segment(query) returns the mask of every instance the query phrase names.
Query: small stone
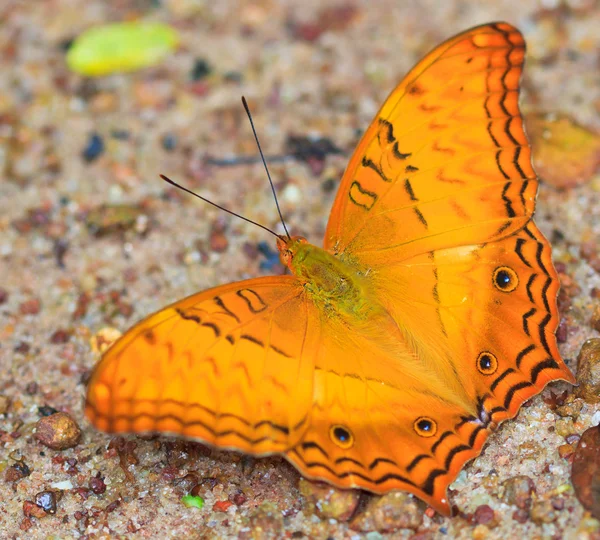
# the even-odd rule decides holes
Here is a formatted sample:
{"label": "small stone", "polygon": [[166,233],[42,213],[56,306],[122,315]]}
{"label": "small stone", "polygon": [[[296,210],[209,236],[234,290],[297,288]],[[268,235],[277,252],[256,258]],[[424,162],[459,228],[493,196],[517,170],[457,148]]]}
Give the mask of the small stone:
{"label": "small stone", "polygon": [[5,482],[15,482],[21,479],[30,475],[31,471],[27,464],[21,461],[19,461],[6,469],[5,476]]}
{"label": "small stone", "polygon": [[47,417],[57,413],[59,411],[56,409],[46,404],[38,407],[38,414],[42,417]]}
{"label": "small stone", "polygon": [[194,65],[191,72],[190,77],[193,81],[197,81],[203,79],[209,75],[212,71],[212,69],[206,60],[201,58],[198,58],[194,60]]}
{"label": "small stone", "polygon": [[69,414],[63,412],[59,412],[46,417],[41,418],[36,425],[36,429],[35,438],[44,445],[55,450],[62,450],[76,446],[79,442],[81,437],[81,431],[78,425],[75,421]]}
{"label": "small stone", "polygon": [[51,335],[50,342],[53,344],[61,344],[66,343],[70,340],[71,336],[71,332],[67,330],[62,329],[58,329]]}
{"label": "small stone", "polygon": [[531,505],[532,500],[531,496],[535,491],[535,485],[532,479],[524,475],[520,475],[508,479],[502,483],[504,490],[502,498],[506,503],[516,506],[521,509],[528,509]]}
{"label": "small stone", "polygon": [[92,492],[97,495],[103,494],[106,490],[106,485],[103,478],[101,476],[99,472],[96,476],[91,478],[89,482],[89,487]]}
{"label": "small stone", "polygon": [[191,472],[182,477],[177,478],[173,481],[173,485],[184,494],[189,494],[194,487],[200,483],[201,479],[199,475],[194,472]]}
{"label": "small stone", "polygon": [[299,489],[301,493],[305,498],[311,510],[322,519],[335,519],[341,522],[347,521],[353,514],[359,502],[360,496],[358,490],[341,490],[327,484],[300,479],[299,485]]}
{"label": "small stone", "polygon": [[592,314],[592,316],[590,320],[590,326],[595,330],[599,332],[600,332],[600,305],[596,305],[596,306]]}
{"label": "small stone", "polygon": [[374,531],[381,532],[391,532],[401,529],[418,529],[422,522],[425,504],[406,492],[392,492],[381,496],[373,496],[367,503],[366,507],[350,523],[350,528],[355,531],[364,532]]}
{"label": "small stone", "polygon": [[265,502],[260,505],[248,518],[248,524],[251,530],[251,538],[279,538],[283,529],[283,517],[277,507],[271,503]]}
{"label": "small stone", "polygon": [[213,511],[218,512],[227,512],[227,511],[233,504],[231,501],[227,500],[219,500],[221,501],[216,501],[213,505]]}
{"label": "small stone", "polygon": [[557,519],[557,514],[550,500],[539,500],[534,502],[531,508],[530,513],[530,517],[533,522],[539,525],[546,523],[551,523]]}
{"label": "small stone", "polygon": [[490,531],[488,527],[482,524],[477,524],[473,529],[471,534],[471,538],[474,540],[483,540],[487,538],[488,538]]}
{"label": "small stone", "polygon": [[122,334],[118,329],[111,327],[105,327],[100,330],[90,338],[90,347],[93,353],[97,355],[103,354]]}
{"label": "small stone", "polygon": [[559,446],[557,450],[558,450],[559,456],[564,459],[568,459],[573,455],[575,451],[575,447],[571,444],[566,443],[568,444],[563,444]]}
{"label": "small stone", "polygon": [[237,506],[240,506],[244,504],[247,500],[247,498],[244,493],[240,490],[239,490],[234,493],[234,494],[230,496],[230,500]]}
{"label": "small stone", "polygon": [[24,315],[34,315],[39,313],[41,305],[40,300],[36,298],[34,298],[24,302],[20,304],[19,309],[20,313]]}
{"label": "small stone", "polygon": [[473,515],[473,519],[475,523],[489,526],[495,523],[495,514],[493,509],[488,505],[485,504],[478,506]]}
{"label": "small stone", "polygon": [[167,133],[162,137],[161,142],[164,149],[169,152],[174,151],[177,146],[177,137],[171,133]]}
{"label": "small stone", "polygon": [[42,491],[37,493],[35,497],[35,501],[36,505],[40,507],[48,514],[55,514],[57,509],[57,496],[56,492],[52,491]]}
{"label": "small stone", "polygon": [[594,338],[586,341],[583,345],[578,355],[577,374],[577,380],[579,385],[575,390],[576,395],[588,403],[600,403],[600,338]]}
{"label": "small stone", "polygon": [[578,418],[583,407],[583,401],[579,399],[572,399],[563,405],[556,408],[555,411],[559,416],[564,417],[569,417],[575,420]]}
{"label": "small stone", "polygon": [[43,508],[31,501],[25,501],[23,504],[23,512],[26,517],[35,517],[40,519],[46,516],[46,513]]}
{"label": "small stone", "polygon": [[555,423],[555,429],[557,434],[562,437],[566,437],[574,433],[575,429],[573,423],[573,419],[569,417],[563,418],[558,418]]}
{"label": "small stone", "polygon": [[7,290],[1,287],[0,288],[0,305],[5,303],[8,300],[9,294]]}
{"label": "small stone", "polygon": [[34,395],[37,393],[38,389],[38,384],[35,382],[30,382],[26,385],[25,389],[25,393],[28,395]]}
{"label": "small stone", "polygon": [[0,395],[0,414],[5,414],[8,410],[10,404],[10,400],[11,399],[6,396],[2,395]]}
{"label": "small stone", "polygon": [[82,153],[82,159],[88,163],[90,163],[96,160],[103,153],[105,148],[103,139],[100,135],[96,133],[91,133],[86,145]]}
{"label": "small stone", "polygon": [[529,519],[529,512],[525,509],[519,508],[513,513],[512,517],[514,520],[521,524],[526,524]]}
{"label": "small stone", "polygon": [[596,519],[600,519],[600,487],[600,426],[595,426],[586,430],[583,434],[574,455],[571,474],[571,479],[576,496],[586,510],[588,510]]}

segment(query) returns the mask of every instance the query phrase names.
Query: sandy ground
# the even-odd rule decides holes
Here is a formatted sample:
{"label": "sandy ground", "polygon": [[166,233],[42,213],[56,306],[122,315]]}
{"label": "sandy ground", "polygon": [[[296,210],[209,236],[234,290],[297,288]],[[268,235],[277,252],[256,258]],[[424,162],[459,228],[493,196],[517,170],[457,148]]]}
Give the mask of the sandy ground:
{"label": "sandy ground", "polygon": [[[92,428],[83,416],[84,381],[98,356],[90,349],[90,338],[105,326],[124,330],[141,317],[177,299],[213,285],[280,270],[257,252],[258,242],[272,240],[266,233],[166,187],[156,175],[166,172],[222,204],[271,227],[278,227],[276,213],[263,170],[258,163],[227,167],[211,164],[209,158],[255,157],[256,150],[239,98],[248,97],[266,155],[283,156],[289,135],[328,138],[342,153],[321,159],[275,161],[270,167],[281,197],[282,211],[294,232],[320,244],[336,185],[361,130],[365,129],[387,94],[416,60],[442,40],[473,25],[504,19],[524,31],[529,51],[521,101],[525,112],[563,113],[592,128],[600,129],[598,63],[600,8],[592,1],[558,3],[527,0],[494,2],[383,1],[325,4],[316,1],[208,2],[189,0],[52,0],[33,2],[4,0],[0,9],[0,405],[5,404],[0,420],[0,538],[103,538],[316,537],[349,538],[366,533],[352,530],[347,521],[318,517],[298,490],[299,474],[279,457],[259,460],[193,445],[131,437],[128,450]],[[569,487],[569,462],[556,451],[566,441],[556,423],[561,420],[540,396],[491,438],[482,455],[463,470],[452,487],[452,500],[466,515],[487,504],[495,511],[492,522],[425,514],[418,529],[399,529],[393,537],[446,538],[591,538],[600,525],[586,514]],[[536,222],[553,243],[556,259],[573,286],[562,355],[572,369],[583,341],[599,334],[590,327],[593,287],[600,288],[600,276],[580,256],[580,245],[600,238],[600,180],[597,176],[581,186],[564,191],[541,185]],[[182,48],[163,65],[135,73],[88,80],[66,70],[64,54],[69,41],[90,25],[136,17],[171,23],[182,33]],[[42,446],[32,435],[43,405],[71,414],[83,431],[80,444],[58,452]],[[553,501],[552,519],[515,519],[515,508],[499,498],[504,480],[523,474],[534,480],[538,501]],[[55,514],[26,518],[23,505],[45,490],[62,491]],[[599,407],[586,404],[570,430],[579,434],[599,421]],[[206,503],[202,510],[184,507],[180,498],[195,480]],[[94,211],[107,206],[129,205],[112,226],[99,220]],[[104,151],[94,160],[81,157],[94,132],[104,141]],[[31,474],[9,482],[6,469],[24,463]],[[209,73],[193,82],[190,75],[199,59]],[[89,487],[99,473],[106,489]],[[385,530],[374,530],[368,538],[387,536]],[[192,471],[196,477],[177,482]],[[555,393],[569,388],[558,383]]]}

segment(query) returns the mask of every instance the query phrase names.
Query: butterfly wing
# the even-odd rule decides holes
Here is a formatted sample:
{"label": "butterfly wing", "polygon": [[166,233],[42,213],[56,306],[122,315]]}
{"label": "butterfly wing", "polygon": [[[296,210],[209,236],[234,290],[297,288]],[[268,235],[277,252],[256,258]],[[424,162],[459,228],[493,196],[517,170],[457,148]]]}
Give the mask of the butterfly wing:
{"label": "butterfly wing", "polygon": [[158,432],[175,434],[197,439],[222,447],[232,448],[255,454],[265,454],[284,450],[297,443],[308,424],[313,392],[314,347],[306,333],[308,313],[306,298],[297,279],[289,275],[255,279],[217,287],[189,297],[150,316],[131,329],[106,352],[91,376],[86,403],[86,415],[97,428],[109,432]]}
{"label": "butterfly wing", "polygon": [[[525,47],[521,34],[505,22],[474,28],[445,42],[417,64],[388,99],[360,143],[344,175],[326,230],[325,247],[365,276],[402,334],[398,341],[409,349],[409,354],[377,360],[381,368],[380,385],[361,374],[338,384],[338,396],[332,400],[351,421],[354,447],[344,450],[327,444],[327,428],[313,429],[320,421],[327,424],[327,407],[317,407],[303,441],[288,457],[311,474],[342,485],[357,485],[379,493],[396,487],[416,494],[444,514],[449,512],[445,489],[467,461],[477,455],[491,431],[503,420],[514,416],[523,402],[541,391],[548,382],[559,379],[575,382],[559,355],[554,334],[558,322],[556,298],[559,283],[551,261],[550,246],[532,222],[538,183],[530,162],[530,150],[517,104]],[[351,394],[341,388],[361,379],[363,384]],[[415,377],[406,377],[407,368]]]}
{"label": "butterfly wing", "polygon": [[530,148],[525,135],[518,105],[519,81],[524,61],[525,45],[521,33],[505,22],[477,27],[458,35],[439,46],[414,67],[388,98],[360,142],[345,172],[332,209],[324,241],[326,249],[366,261],[370,266],[381,265],[444,247],[482,243],[514,233],[527,223],[534,211],[537,182],[530,160]]}

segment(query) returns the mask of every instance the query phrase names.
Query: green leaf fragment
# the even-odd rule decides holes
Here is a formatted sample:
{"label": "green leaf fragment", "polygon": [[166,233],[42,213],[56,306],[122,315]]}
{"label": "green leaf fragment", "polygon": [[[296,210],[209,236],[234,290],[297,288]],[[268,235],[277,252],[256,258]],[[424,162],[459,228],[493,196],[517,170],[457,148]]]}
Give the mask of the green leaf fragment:
{"label": "green leaf fragment", "polygon": [[177,48],[179,37],[175,29],[165,24],[133,21],[93,27],[82,33],[75,41],[67,53],[67,65],[73,71],[82,75],[91,76],[101,76],[119,72],[129,72],[158,64],[170,53]]}
{"label": "green leaf fragment", "polygon": [[188,495],[184,495],[181,500],[185,507],[194,507],[200,509],[202,509],[204,505],[204,501],[202,497],[198,496]]}

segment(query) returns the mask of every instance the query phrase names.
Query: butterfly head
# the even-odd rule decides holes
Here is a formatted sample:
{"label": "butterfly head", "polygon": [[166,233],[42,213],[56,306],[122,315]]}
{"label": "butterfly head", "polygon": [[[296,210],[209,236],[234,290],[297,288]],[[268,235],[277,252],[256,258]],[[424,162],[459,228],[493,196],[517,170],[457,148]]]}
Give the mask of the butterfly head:
{"label": "butterfly head", "polygon": [[279,252],[280,260],[282,264],[294,271],[294,269],[292,265],[300,263],[306,256],[307,250],[304,248],[309,245],[308,241],[303,237],[299,236],[293,236],[289,238],[285,237],[278,237],[277,242],[277,248]]}

